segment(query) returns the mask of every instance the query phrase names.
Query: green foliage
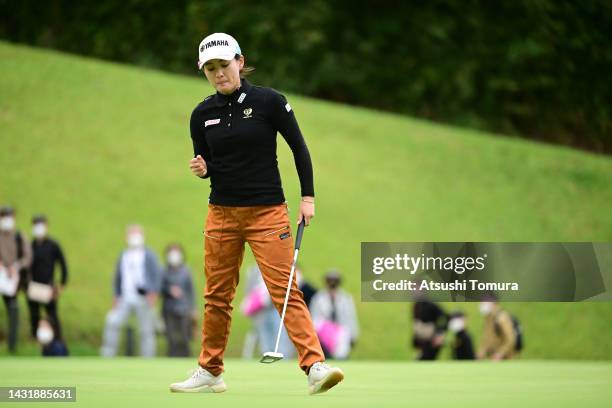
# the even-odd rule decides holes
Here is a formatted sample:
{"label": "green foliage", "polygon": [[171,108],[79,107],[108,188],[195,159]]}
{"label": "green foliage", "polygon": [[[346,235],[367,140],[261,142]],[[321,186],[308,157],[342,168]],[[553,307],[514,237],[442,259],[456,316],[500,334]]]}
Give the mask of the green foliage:
{"label": "green foliage", "polygon": [[17,2],[3,1],[0,38],[185,73],[194,73],[198,42],[207,34],[216,31],[230,32],[238,39],[249,63],[257,67],[256,77],[260,83],[311,96],[408,114],[433,120],[530,137],[608,153],[612,152],[612,85],[609,73],[612,69],[612,3],[604,0],[583,1],[551,0],[490,1],[472,0],[459,2],[440,0],[423,2],[327,1],[323,0],[295,3],[277,0],[254,2],[241,0],[175,1],[110,0],[97,2],[58,0],[43,3],[25,0]]}
{"label": "green foliage", "polygon": [[[28,235],[30,218],[33,213],[47,213],[51,232],[64,246],[71,271],[70,282],[59,304],[66,334],[74,353],[96,353],[105,316],[111,302],[111,281],[116,258],[123,245],[124,225],[135,221],[144,224],[148,244],[160,253],[170,240],[183,243],[199,294],[202,290],[202,231],[210,182],[191,176],[187,166],[192,153],[188,122],[192,108],[212,90],[204,80],[102,62],[0,42],[0,162],[5,170],[0,179],[0,203],[12,203],[17,209],[18,226]],[[306,278],[319,287],[327,268],[336,267],[344,274],[344,286],[356,299],[362,334],[354,358],[407,359],[413,357],[409,336],[411,324],[409,303],[359,303],[360,277],[360,241],[612,241],[612,184],[612,159],[559,147],[494,137],[473,131],[287,94],[312,153],[318,209],[315,220],[305,233],[300,259]],[[610,316],[612,302],[571,304],[506,304],[507,308],[520,317],[526,332],[525,358],[611,359],[612,351]],[[279,136],[279,164],[292,218],[299,201],[299,185],[291,152]],[[227,356],[239,356],[249,321],[235,309]],[[477,339],[482,324],[475,304],[454,304],[445,306],[467,311],[472,331]],[[26,306],[22,303],[22,339],[26,339]],[[0,328],[6,324],[4,307],[0,307]],[[244,284],[240,285],[234,306],[240,301]],[[249,250],[244,268],[254,263]],[[25,353],[36,349],[24,346]]]}

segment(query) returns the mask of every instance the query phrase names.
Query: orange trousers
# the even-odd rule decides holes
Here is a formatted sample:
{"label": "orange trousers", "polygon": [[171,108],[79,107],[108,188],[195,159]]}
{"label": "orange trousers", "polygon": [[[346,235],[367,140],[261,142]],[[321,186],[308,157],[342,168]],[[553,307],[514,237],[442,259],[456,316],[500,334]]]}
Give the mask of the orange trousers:
{"label": "orange trousers", "polygon": [[[230,207],[210,204],[205,227],[205,255],[204,260],[206,283],[204,291],[205,305],[202,335],[202,346],[198,364],[215,376],[223,372],[223,357],[230,331],[232,304],[239,278],[239,272],[244,253],[245,241],[250,246],[276,309],[281,313],[288,283],[294,251],[287,206],[286,204],[268,206]],[[302,293],[297,287],[295,273],[283,323],[297,351],[300,368],[306,373],[314,362],[325,361],[324,356]]]}

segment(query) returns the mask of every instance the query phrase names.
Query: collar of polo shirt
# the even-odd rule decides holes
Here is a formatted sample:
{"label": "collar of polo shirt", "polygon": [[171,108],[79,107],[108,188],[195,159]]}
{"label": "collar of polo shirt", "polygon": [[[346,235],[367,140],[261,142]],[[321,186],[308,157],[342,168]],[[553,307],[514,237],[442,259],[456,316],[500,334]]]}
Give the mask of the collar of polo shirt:
{"label": "collar of polo shirt", "polygon": [[213,99],[213,101],[218,107],[225,106],[227,103],[237,101],[242,93],[248,94],[248,93],[252,86],[246,79],[242,78],[241,81],[241,86],[235,90],[232,94],[226,95],[219,92],[216,93]]}

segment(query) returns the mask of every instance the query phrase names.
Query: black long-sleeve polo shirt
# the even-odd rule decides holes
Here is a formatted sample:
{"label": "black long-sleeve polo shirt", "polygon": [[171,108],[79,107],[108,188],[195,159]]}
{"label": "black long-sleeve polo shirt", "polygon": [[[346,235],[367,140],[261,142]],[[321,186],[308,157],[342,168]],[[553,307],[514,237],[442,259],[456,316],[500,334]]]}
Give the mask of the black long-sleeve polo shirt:
{"label": "black long-sleeve polo shirt", "polygon": [[33,281],[46,284],[54,284],[54,271],[56,263],[59,263],[61,270],[61,284],[64,285],[67,283],[68,275],[68,268],[61,248],[57,242],[48,237],[41,240],[32,240],[32,247],[33,260],[30,268]]}
{"label": "black long-sleeve polo shirt", "polygon": [[208,97],[194,109],[190,122],[191,137],[195,156],[201,155],[206,162],[208,171],[204,178],[210,177],[211,183],[210,204],[236,206],[272,205],[284,203],[285,199],[282,188],[276,152],[276,135],[279,131],[292,150],[300,182],[302,196],[314,196],[312,163],[309,152],[296,120],[293,110],[284,96],[273,89],[251,85],[247,80],[242,79],[240,87],[230,95],[216,94]]}

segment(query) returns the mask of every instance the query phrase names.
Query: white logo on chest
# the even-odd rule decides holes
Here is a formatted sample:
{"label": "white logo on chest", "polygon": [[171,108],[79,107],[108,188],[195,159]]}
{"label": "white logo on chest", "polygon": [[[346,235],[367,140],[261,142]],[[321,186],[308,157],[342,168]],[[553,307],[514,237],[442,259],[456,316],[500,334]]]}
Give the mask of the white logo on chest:
{"label": "white logo on chest", "polygon": [[243,110],[243,114],[244,114],[243,118],[251,118],[252,116],[252,112],[253,112],[252,108],[247,108]]}
{"label": "white logo on chest", "polygon": [[205,127],[206,127],[218,124],[220,123],[220,118],[216,118],[218,119],[214,119],[206,120],[205,123]]}

